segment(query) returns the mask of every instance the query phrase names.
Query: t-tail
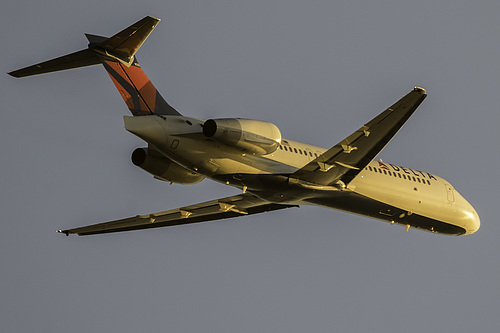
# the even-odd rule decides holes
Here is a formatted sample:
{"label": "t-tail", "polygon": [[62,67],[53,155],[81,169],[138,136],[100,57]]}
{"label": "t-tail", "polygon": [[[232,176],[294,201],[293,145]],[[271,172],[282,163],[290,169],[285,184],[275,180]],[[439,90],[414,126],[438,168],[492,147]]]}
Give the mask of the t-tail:
{"label": "t-tail", "polygon": [[89,41],[88,48],[31,66],[8,73],[17,78],[95,65],[103,64],[123,99],[134,116],[153,114],[166,115],[179,115],[181,114],[166,102],[143,71],[136,59],[135,54],[159,22],[159,19],[148,16],[109,38],[89,34],[85,34]]}

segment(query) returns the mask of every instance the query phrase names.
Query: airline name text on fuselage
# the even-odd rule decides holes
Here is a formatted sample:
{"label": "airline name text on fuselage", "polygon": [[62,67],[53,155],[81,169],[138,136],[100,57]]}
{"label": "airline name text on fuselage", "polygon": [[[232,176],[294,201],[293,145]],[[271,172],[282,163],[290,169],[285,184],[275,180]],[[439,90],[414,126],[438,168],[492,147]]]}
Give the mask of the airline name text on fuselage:
{"label": "airline name text on fuselage", "polygon": [[404,167],[378,161],[379,167],[381,169],[390,170],[388,166],[387,165],[391,167],[393,171],[398,172],[403,172],[407,174],[425,178],[437,180],[437,178],[433,175],[429,173]]}

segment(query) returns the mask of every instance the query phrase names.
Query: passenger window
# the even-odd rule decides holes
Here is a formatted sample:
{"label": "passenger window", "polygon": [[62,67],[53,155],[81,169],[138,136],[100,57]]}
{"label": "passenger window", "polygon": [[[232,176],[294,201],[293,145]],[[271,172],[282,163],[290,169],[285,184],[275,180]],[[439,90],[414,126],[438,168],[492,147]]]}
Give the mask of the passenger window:
{"label": "passenger window", "polygon": [[412,177],[414,182],[416,181],[415,177]]}
{"label": "passenger window", "polygon": [[387,174],[386,170],[383,170],[383,172],[386,176]]}
{"label": "passenger window", "polygon": [[420,178],[417,178],[417,180],[420,184],[421,182]]}
{"label": "passenger window", "polygon": [[398,173],[398,177],[401,178],[402,178],[401,174]]}
{"label": "passenger window", "polygon": [[430,181],[428,179],[427,181],[428,185],[431,185]]}
{"label": "passenger window", "polygon": [[293,148],[295,152],[296,153],[297,153],[297,149],[295,148]]}
{"label": "passenger window", "polygon": [[283,147],[281,145],[279,146],[280,150],[283,150]]}
{"label": "passenger window", "polygon": [[285,146],[284,145],[284,150],[287,151],[288,151],[287,147]]}
{"label": "passenger window", "polygon": [[299,148],[299,153],[302,154],[302,150],[300,149]]}
{"label": "passenger window", "polygon": [[389,171],[388,170],[388,175],[391,176],[391,172]]}
{"label": "passenger window", "polygon": [[372,171],[372,167],[370,166],[368,167],[370,171]]}
{"label": "passenger window", "polygon": [[313,156],[311,152],[309,152],[310,157],[312,157]]}
{"label": "passenger window", "polygon": [[318,157],[317,153],[314,153],[315,157],[317,158]]}

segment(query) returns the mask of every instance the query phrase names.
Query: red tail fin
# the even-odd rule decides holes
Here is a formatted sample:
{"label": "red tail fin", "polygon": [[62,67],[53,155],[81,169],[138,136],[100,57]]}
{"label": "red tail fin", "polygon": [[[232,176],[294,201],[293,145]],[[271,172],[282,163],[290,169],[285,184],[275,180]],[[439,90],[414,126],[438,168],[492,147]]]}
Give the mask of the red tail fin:
{"label": "red tail fin", "polygon": [[143,71],[135,59],[133,64],[129,68],[120,62],[107,60],[103,59],[102,63],[125,102],[133,115],[157,114],[166,115],[180,115],[180,113],[168,104],[163,98]]}
{"label": "red tail fin", "polygon": [[146,17],[109,38],[86,34],[87,38],[90,42],[89,47],[98,55],[116,87],[133,115],[157,114],[170,115],[181,115],[177,111],[166,102],[143,71],[135,58],[135,54],[160,20],[152,17]]}

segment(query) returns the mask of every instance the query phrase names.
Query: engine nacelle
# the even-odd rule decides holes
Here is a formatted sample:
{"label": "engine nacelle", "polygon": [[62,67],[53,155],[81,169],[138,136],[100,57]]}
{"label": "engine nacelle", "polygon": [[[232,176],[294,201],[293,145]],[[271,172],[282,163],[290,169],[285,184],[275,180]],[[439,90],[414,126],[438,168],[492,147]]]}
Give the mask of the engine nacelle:
{"label": "engine nacelle", "polygon": [[281,142],[281,133],[277,126],[271,123],[263,121],[247,119],[227,118],[221,119],[210,119],[205,122],[203,126],[203,131],[204,135],[231,147],[237,148],[247,153],[262,155],[270,154],[277,150]]}
{"label": "engine nacelle", "polygon": [[136,148],[132,154],[132,163],[152,175],[157,179],[182,184],[194,184],[199,182],[204,179],[204,177],[187,169],[173,161],[153,150],[148,150],[148,148]]}

